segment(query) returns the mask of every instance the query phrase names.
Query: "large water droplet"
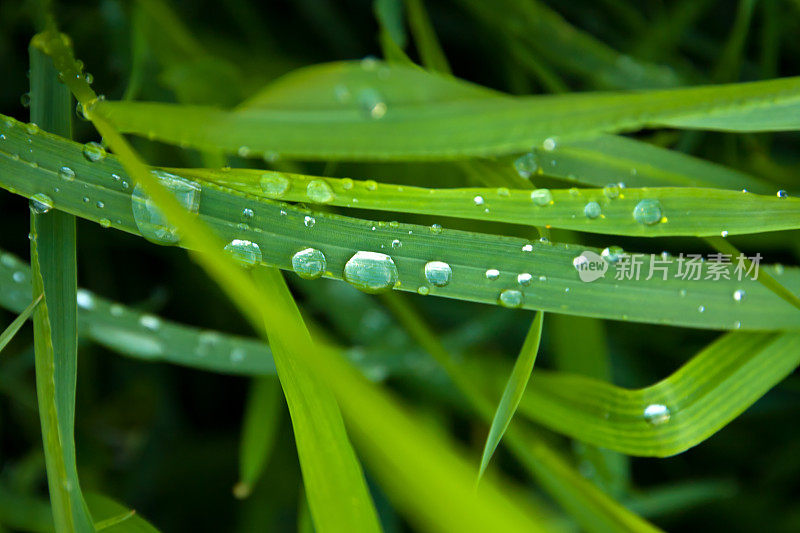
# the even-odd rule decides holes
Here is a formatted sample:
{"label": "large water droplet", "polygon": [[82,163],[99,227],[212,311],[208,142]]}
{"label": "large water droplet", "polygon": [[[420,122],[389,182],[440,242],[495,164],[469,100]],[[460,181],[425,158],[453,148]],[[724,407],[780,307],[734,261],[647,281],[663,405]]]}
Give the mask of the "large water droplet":
{"label": "large water droplet", "polygon": [[535,154],[531,152],[521,156],[514,161],[514,168],[521,177],[525,179],[529,179],[533,173],[537,171],[538,166]]}
{"label": "large water droplet", "polygon": [[635,207],[633,211],[633,216],[636,221],[642,224],[649,225],[657,224],[662,219],[662,209],[659,201],[654,199],[643,199]]}
{"label": "large water droplet", "polygon": [[262,261],[262,255],[259,245],[251,241],[242,239],[234,239],[223,247],[227,252],[231,253],[236,260],[244,266],[251,267]]}
{"label": "large water droplet", "polygon": [[652,425],[660,425],[669,421],[671,416],[669,408],[663,404],[649,404],[644,410],[644,417],[647,422]]}
{"label": "large water droplet", "polygon": [[66,166],[61,166],[58,172],[60,178],[66,181],[73,181],[75,178],[75,173],[70,167]]}
{"label": "large water droplet", "polygon": [[452,277],[452,269],[448,263],[440,261],[432,261],[425,264],[424,271],[426,280],[431,284],[438,287],[442,287],[448,285]]}
{"label": "large water droplet", "polygon": [[358,289],[368,293],[380,293],[391,289],[398,283],[398,272],[395,264],[391,257],[383,253],[364,251],[359,251],[348,260],[344,268],[343,276],[346,281]]}
{"label": "large water droplet", "polygon": [[[142,186],[138,183],[134,188],[132,195],[132,209],[135,221],[139,230],[146,239],[159,244],[170,244],[178,242],[180,238],[177,229],[173,226],[169,225],[165,217],[152,200],[145,192]],[[163,171],[150,171],[159,180],[162,186],[166,187],[184,209],[192,213],[197,213],[199,208],[200,194],[200,185],[194,182]]]}
{"label": "large water droplet", "polygon": [[89,142],[84,145],[83,150],[83,154],[86,159],[91,162],[96,162],[101,160],[105,157],[106,153],[103,147],[99,143],[95,142]]}
{"label": "large water droplet", "polygon": [[334,194],[333,190],[329,184],[323,180],[319,179],[315,179],[310,181],[307,186],[306,192],[310,201],[318,203],[329,203],[334,200]]}
{"label": "large water droplet", "polygon": [[517,308],[521,306],[524,298],[523,292],[515,289],[506,289],[501,292],[498,298],[498,302],[504,307],[511,308]]}
{"label": "large water droplet", "polygon": [[286,177],[273,173],[263,173],[260,179],[260,186],[265,195],[271,198],[280,198],[288,191],[290,183]]}
{"label": "large water droplet", "polygon": [[531,199],[533,203],[539,206],[544,206],[548,205],[553,202],[553,197],[551,191],[548,189],[537,189],[531,192]]}
{"label": "large water droplet", "polygon": [[597,201],[591,201],[586,204],[584,208],[584,215],[590,219],[594,219],[600,216],[601,212],[601,207]]}
{"label": "large water droplet", "polygon": [[53,205],[53,201],[50,197],[43,193],[38,193],[31,196],[29,204],[31,212],[37,214],[44,214],[48,212],[52,209]]}
{"label": "large water droplet", "polygon": [[325,256],[320,250],[312,248],[307,248],[294,254],[292,258],[292,265],[296,274],[302,278],[307,279],[316,279],[320,277],[324,274],[327,264]]}

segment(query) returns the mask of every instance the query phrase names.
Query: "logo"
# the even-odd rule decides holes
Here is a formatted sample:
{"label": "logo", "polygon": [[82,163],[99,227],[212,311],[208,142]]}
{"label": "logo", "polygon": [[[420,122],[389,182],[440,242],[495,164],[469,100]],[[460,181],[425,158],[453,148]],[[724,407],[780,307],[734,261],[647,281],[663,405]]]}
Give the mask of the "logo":
{"label": "logo", "polygon": [[573,259],[573,265],[578,272],[581,281],[586,282],[592,282],[604,276],[609,266],[607,262],[603,257],[592,251],[585,251]]}

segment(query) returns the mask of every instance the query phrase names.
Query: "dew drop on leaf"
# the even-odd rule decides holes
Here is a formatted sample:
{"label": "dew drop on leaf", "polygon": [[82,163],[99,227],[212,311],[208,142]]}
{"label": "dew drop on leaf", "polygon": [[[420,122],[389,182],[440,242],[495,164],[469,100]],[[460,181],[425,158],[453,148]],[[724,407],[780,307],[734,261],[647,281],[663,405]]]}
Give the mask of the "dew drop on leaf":
{"label": "dew drop on leaf", "polygon": [[52,209],[53,205],[53,200],[47,195],[43,193],[38,193],[31,196],[29,204],[31,212],[37,214],[44,214],[48,212]]}
{"label": "dew drop on leaf", "polygon": [[306,194],[310,201],[317,203],[331,203],[334,199],[334,191],[328,183],[320,179],[314,179],[309,182],[306,189]]}
{"label": "dew drop on leaf", "polygon": [[[179,241],[179,235],[177,229],[169,224],[162,212],[158,209],[153,201],[146,193],[141,185],[137,183],[131,196],[133,216],[139,230],[146,239],[159,244],[172,244]],[[182,207],[191,213],[197,213],[199,209],[200,194],[201,186],[197,183],[163,171],[155,170],[151,172],[159,181],[175,198]]]}
{"label": "dew drop on leaf", "polygon": [[363,292],[372,293],[381,293],[392,289],[398,282],[398,273],[396,265],[391,257],[383,253],[366,251],[359,251],[348,260],[344,268],[343,275],[344,280]]}
{"label": "dew drop on leaf", "polygon": [[275,173],[265,173],[261,175],[260,182],[260,186],[263,192],[267,197],[274,198],[280,198],[289,190],[289,180],[285,177]]}
{"label": "dew drop on leaf", "polygon": [[548,189],[537,189],[531,192],[531,199],[533,203],[539,206],[544,206],[548,205],[553,202],[553,197],[551,191]]}
{"label": "dew drop on leaf", "polygon": [[638,222],[645,225],[653,225],[658,223],[662,217],[662,209],[659,201],[654,199],[642,199],[635,207],[633,211],[633,217]]}
{"label": "dew drop on leaf", "polygon": [[431,284],[438,287],[443,287],[449,284],[452,278],[452,269],[448,263],[440,261],[433,261],[426,263],[424,269],[425,279]]}
{"label": "dew drop on leaf", "polygon": [[514,289],[506,289],[501,292],[498,298],[498,301],[501,306],[509,308],[517,308],[521,306],[524,298],[523,294],[521,291]]}
{"label": "dew drop on leaf", "polygon": [[262,255],[260,247],[255,243],[251,241],[243,239],[234,239],[224,246],[225,251],[229,252],[240,264],[247,267],[251,267],[262,261]]}
{"label": "dew drop on leaf", "polygon": [[292,258],[292,265],[295,272],[299,277],[306,279],[317,279],[323,275],[327,266],[326,257],[320,250],[313,248],[306,248],[294,254]]}
{"label": "dew drop on leaf", "polygon": [[85,144],[83,148],[83,154],[86,159],[91,162],[96,162],[102,160],[106,155],[105,149],[98,143],[93,141]]}
{"label": "dew drop on leaf", "polygon": [[647,422],[652,425],[660,425],[670,421],[671,413],[667,406],[663,404],[649,404],[644,410],[644,417]]}

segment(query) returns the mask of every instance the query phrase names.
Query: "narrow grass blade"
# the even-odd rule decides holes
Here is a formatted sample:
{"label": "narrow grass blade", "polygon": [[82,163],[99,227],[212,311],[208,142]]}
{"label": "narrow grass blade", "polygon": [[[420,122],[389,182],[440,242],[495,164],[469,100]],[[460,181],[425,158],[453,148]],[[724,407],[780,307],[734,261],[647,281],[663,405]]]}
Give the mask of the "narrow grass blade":
{"label": "narrow grass blade", "polygon": [[105,533],[156,533],[159,531],[142,517],[133,510],[128,509],[123,505],[104,495],[89,492],[86,496],[87,503],[92,513],[97,519],[95,525],[97,531],[102,531]]}
{"label": "narrow grass blade", "polygon": [[[77,363],[77,316],[76,301],[77,281],[75,216],[51,209],[52,203],[47,195],[31,202],[31,252],[33,297],[43,299],[34,312],[34,340],[37,393],[50,497],[56,532],[93,531],[92,521],[80,490],[75,454],[74,428]],[[65,136],[71,136],[71,97],[68,89],[60,83],[51,60],[32,43],[29,49],[31,60],[31,119],[43,128]]]}
{"label": "narrow grass blade", "polygon": [[450,75],[451,71],[447,59],[436,36],[435,32],[427,13],[423,0],[405,0],[409,25],[417,48],[419,52],[423,65],[430,70]]}
{"label": "narrow grass blade", "polygon": [[478,477],[482,476],[515,413],[531,375],[538,351],[542,330],[543,312],[536,315],[532,323],[505,387],[501,400],[495,412],[483,451]]}
{"label": "narrow grass blade", "polygon": [[30,317],[42,299],[42,295],[40,295],[34,299],[0,335],[0,352],[2,351],[23,325]]}

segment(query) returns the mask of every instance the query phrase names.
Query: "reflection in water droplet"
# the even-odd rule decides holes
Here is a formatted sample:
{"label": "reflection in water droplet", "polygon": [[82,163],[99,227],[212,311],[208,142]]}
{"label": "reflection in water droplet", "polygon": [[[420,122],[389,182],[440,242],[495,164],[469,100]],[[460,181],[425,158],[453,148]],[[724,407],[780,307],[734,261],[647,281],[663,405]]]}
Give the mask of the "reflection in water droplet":
{"label": "reflection in water droplet", "polygon": [[633,216],[636,221],[642,224],[649,225],[657,224],[662,218],[662,209],[659,201],[654,199],[643,199],[635,207],[633,211]]}
{"label": "reflection in water droplet", "polygon": [[312,248],[307,248],[294,254],[292,258],[292,265],[296,274],[302,278],[307,279],[317,279],[323,275],[327,266],[326,259],[322,251]]}
{"label": "reflection in water droplet", "polygon": [[348,260],[344,268],[343,279],[358,289],[368,293],[378,293],[390,290],[398,283],[398,273],[396,265],[390,256],[382,253],[366,251],[359,251]]}
{"label": "reflection in water droplet", "polygon": [[259,245],[251,241],[242,239],[233,239],[232,241],[224,246],[225,251],[231,253],[236,260],[244,266],[251,267],[262,261],[262,255]]}
{"label": "reflection in water droplet", "polygon": [[514,289],[506,289],[501,292],[499,296],[498,301],[501,306],[509,308],[516,308],[521,306],[524,298],[523,294],[521,291]]}
{"label": "reflection in water droplet", "polygon": [[671,413],[667,406],[663,404],[649,404],[644,410],[644,417],[647,422],[652,425],[660,425],[670,421]]}
{"label": "reflection in water droplet", "polygon": [[425,279],[431,284],[438,287],[442,287],[448,285],[452,277],[452,269],[448,263],[440,261],[433,261],[426,263],[424,269]]}
{"label": "reflection in water droplet", "polygon": [[331,203],[334,199],[334,191],[328,183],[320,179],[314,179],[309,182],[306,189],[306,193],[310,201],[317,203]]}
{"label": "reflection in water droplet", "polygon": [[[132,209],[135,221],[139,230],[146,239],[159,244],[172,244],[178,242],[180,238],[177,229],[169,224],[165,217],[152,200],[145,192],[141,185],[137,184],[134,188],[132,195]],[[150,171],[159,180],[162,186],[166,187],[184,209],[192,213],[197,213],[199,209],[200,193],[200,185],[194,182],[163,171]]]}

